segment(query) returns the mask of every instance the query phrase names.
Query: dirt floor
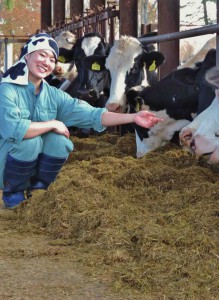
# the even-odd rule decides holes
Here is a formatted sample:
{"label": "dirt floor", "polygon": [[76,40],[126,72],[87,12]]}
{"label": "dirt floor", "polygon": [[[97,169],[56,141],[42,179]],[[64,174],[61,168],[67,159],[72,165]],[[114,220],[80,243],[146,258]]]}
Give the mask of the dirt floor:
{"label": "dirt floor", "polygon": [[71,247],[52,245],[50,235],[35,233],[23,233],[19,230],[16,230],[16,221],[17,217],[13,211],[5,210],[1,205],[0,210],[0,242],[1,246],[0,255],[0,299],[3,300],[9,299],[22,300],[36,299],[43,300],[49,299],[54,300],[62,299],[81,300],[94,300],[98,299],[111,300],[144,299],[139,295],[127,291],[117,292],[111,286],[109,279],[89,277],[86,273],[86,268],[74,261],[73,254],[69,252]]}

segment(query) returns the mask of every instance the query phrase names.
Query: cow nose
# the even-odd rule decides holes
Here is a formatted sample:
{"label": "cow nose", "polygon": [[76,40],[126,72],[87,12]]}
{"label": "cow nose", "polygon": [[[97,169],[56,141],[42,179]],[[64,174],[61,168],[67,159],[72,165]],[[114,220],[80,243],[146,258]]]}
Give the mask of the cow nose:
{"label": "cow nose", "polygon": [[89,96],[92,97],[96,97],[97,96],[95,90],[94,89],[90,89],[89,92]]}
{"label": "cow nose", "polygon": [[81,99],[95,97],[97,96],[95,90],[93,89],[78,89],[78,93],[79,97],[83,98]]}
{"label": "cow nose", "polygon": [[113,103],[108,103],[110,104],[106,104],[106,108],[111,112],[120,112],[121,110],[121,106],[119,104]]}
{"label": "cow nose", "polygon": [[62,72],[62,67],[60,66],[56,66],[53,72],[56,76],[56,74],[61,74]]}
{"label": "cow nose", "polygon": [[180,144],[183,146],[189,146],[189,148],[192,141],[192,132],[189,130],[188,129],[184,130],[183,132],[181,132],[179,136],[180,140]]}
{"label": "cow nose", "polygon": [[191,143],[190,141],[190,147],[194,152],[196,150],[195,139],[192,139]]}

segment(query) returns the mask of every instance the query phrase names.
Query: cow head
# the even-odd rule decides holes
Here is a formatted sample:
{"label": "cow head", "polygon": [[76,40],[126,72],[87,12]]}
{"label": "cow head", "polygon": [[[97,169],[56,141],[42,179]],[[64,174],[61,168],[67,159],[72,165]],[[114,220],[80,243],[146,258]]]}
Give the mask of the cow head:
{"label": "cow head", "polygon": [[[59,78],[63,78],[73,80],[77,75],[77,72],[75,66],[74,59],[74,50],[72,49],[67,49],[63,47],[60,47],[59,50],[59,56],[56,63],[55,67],[52,74]],[[74,78],[72,78],[73,76],[71,73],[75,73],[74,74]]]}
{"label": "cow head", "polygon": [[135,89],[131,89],[127,94],[127,99],[131,110],[136,111],[140,109],[145,109],[153,112],[158,116],[164,119],[164,122],[160,123],[149,129],[145,129],[135,125],[137,150],[137,156],[140,157],[148,152],[168,143],[176,133],[189,124],[196,117],[201,101],[205,100],[202,106],[212,102],[212,87],[203,79],[207,69],[215,63],[215,52],[210,51],[203,62],[198,64],[193,68],[187,68],[175,70],[168,75],[153,86],[149,86],[139,90]]}
{"label": "cow head", "polygon": [[219,162],[219,78],[219,70],[215,67],[208,71],[206,75],[206,79],[210,84],[216,88],[215,93],[215,97],[213,101],[210,106],[197,116],[190,124],[183,128],[180,132],[180,142],[182,146],[193,153],[197,154],[198,156],[202,155],[207,156],[209,163],[213,164]]}
{"label": "cow head", "polygon": [[78,78],[79,84],[77,90],[77,97],[83,99],[92,104],[95,104],[92,102],[100,97],[100,93],[103,91],[107,81],[108,81],[108,73],[105,68],[101,67],[104,63],[106,57],[108,53],[109,46],[105,43],[103,38],[97,33],[89,33],[77,41],[74,47],[74,58],[78,73]]}
{"label": "cow head", "polygon": [[60,49],[62,46],[62,48],[71,49],[72,47],[76,42],[76,35],[69,31],[64,31],[62,32],[54,38],[56,41]]}
{"label": "cow head", "polygon": [[164,60],[164,56],[159,52],[154,51],[149,53],[145,51],[142,45],[137,38],[129,36],[122,36],[121,38],[115,41],[106,60],[105,66],[109,70],[111,82],[109,99],[107,100],[106,105],[109,111],[119,112],[125,112],[126,106],[126,92],[132,87],[138,85],[148,85],[146,72],[146,68],[151,70],[155,70]]}

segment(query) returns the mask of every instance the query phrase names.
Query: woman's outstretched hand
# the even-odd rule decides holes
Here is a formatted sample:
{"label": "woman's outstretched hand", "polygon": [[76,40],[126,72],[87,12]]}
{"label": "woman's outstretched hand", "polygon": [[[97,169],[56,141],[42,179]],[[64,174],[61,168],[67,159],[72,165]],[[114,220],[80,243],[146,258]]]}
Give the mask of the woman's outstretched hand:
{"label": "woman's outstretched hand", "polygon": [[133,122],[140,126],[147,128],[148,128],[152,127],[158,123],[163,121],[163,119],[156,117],[157,116],[153,113],[143,110],[136,113],[134,115]]}

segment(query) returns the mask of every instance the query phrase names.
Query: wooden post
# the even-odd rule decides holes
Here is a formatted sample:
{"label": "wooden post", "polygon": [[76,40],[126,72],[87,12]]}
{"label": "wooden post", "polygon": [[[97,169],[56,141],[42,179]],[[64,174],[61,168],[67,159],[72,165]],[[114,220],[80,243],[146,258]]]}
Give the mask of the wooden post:
{"label": "wooden post", "polygon": [[43,0],[45,1],[41,1],[41,29],[45,29],[50,26],[51,26],[51,0]]}
{"label": "wooden post", "polygon": [[120,19],[120,35],[130,35],[136,37],[138,36],[138,0],[121,0],[119,1]]}
{"label": "wooden post", "polygon": [[82,1],[75,0],[71,0],[70,7],[70,16],[73,17],[73,15],[79,15],[83,16],[83,9],[84,9],[83,5],[83,1],[81,0]]}
{"label": "wooden post", "polygon": [[53,9],[54,9],[53,13],[54,17],[54,24],[63,23],[61,24],[65,23],[65,0],[53,0],[54,5]]}
{"label": "wooden post", "polygon": [[[158,34],[165,34],[173,32],[179,32],[179,0],[158,0]],[[164,54],[165,58],[165,62],[160,66],[159,71],[159,76],[161,80],[164,76],[168,74],[179,65],[179,40],[165,42],[159,43],[159,50]]]}
{"label": "wooden post", "polygon": [[99,6],[103,6],[101,5],[105,6],[105,0],[90,0],[90,8],[93,9],[95,8],[95,5]]}

